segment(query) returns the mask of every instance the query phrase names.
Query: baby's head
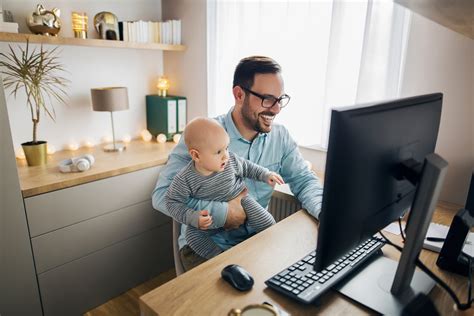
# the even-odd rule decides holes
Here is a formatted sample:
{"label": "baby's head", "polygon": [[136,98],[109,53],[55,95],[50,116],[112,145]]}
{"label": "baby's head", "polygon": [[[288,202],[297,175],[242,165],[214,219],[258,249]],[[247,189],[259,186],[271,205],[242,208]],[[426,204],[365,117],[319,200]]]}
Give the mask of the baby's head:
{"label": "baby's head", "polygon": [[216,120],[202,117],[199,117],[189,122],[186,127],[184,133],[184,141],[188,148],[189,153],[194,161],[198,171],[208,173],[223,171],[230,155],[228,153],[229,137],[224,129]]}

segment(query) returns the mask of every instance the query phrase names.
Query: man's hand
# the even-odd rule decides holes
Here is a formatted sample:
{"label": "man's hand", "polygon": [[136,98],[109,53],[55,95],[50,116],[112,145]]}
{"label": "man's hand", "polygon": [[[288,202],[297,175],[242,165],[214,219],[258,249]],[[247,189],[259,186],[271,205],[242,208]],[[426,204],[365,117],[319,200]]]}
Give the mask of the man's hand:
{"label": "man's hand", "polygon": [[212,216],[209,215],[209,211],[207,210],[201,210],[200,213],[199,217],[198,222],[199,229],[203,230],[207,230],[212,223]]}
{"label": "man's hand", "polygon": [[241,199],[248,194],[246,187],[237,197],[233,199],[228,202],[228,209],[227,218],[225,223],[224,228],[228,230],[237,228],[245,222],[246,218],[246,214],[241,204]]}
{"label": "man's hand", "polygon": [[284,184],[284,181],[282,177],[278,174],[274,172],[271,172],[271,173],[267,180],[267,184],[268,184],[274,187],[277,184],[281,185]]}

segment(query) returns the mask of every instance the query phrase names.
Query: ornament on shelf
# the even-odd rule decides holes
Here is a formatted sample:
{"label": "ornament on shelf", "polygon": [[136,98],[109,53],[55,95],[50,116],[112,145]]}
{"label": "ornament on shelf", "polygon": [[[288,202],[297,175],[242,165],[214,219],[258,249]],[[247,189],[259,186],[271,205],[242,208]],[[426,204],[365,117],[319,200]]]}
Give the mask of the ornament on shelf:
{"label": "ornament on shelf", "polygon": [[49,36],[57,36],[61,28],[60,14],[60,10],[58,8],[54,8],[51,10],[47,10],[40,4],[38,4],[35,11],[27,18],[27,23],[28,27],[32,33],[44,35]]}

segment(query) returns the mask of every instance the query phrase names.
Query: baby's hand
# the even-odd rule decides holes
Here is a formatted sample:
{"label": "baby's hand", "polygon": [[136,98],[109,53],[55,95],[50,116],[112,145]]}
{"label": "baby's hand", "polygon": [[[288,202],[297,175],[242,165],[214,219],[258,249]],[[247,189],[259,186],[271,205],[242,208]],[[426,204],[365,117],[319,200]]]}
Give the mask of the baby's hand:
{"label": "baby's hand", "polygon": [[275,186],[275,184],[284,184],[284,181],[280,175],[272,171],[267,181],[267,185],[268,184],[272,186]]}
{"label": "baby's hand", "polygon": [[212,223],[212,216],[209,215],[209,211],[207,210],[201,210],[200,213],[199,220],[198,218],[198,223],[199,229],[206,230],[209,228]]}

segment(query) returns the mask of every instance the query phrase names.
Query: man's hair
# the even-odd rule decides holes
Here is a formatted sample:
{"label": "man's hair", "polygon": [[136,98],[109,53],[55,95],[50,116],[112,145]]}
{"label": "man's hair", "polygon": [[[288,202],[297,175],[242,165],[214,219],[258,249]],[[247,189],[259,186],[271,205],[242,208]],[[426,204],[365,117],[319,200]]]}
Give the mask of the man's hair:
{"label": "man's hair", "polygon": [[241,86],[249,89],[253,86],[255,74],[276,74],[281,72],[281,66],[274,60],[268,57],[262,56],[252,56],[241,59],[234,72],[233,87],[237,86]]}

